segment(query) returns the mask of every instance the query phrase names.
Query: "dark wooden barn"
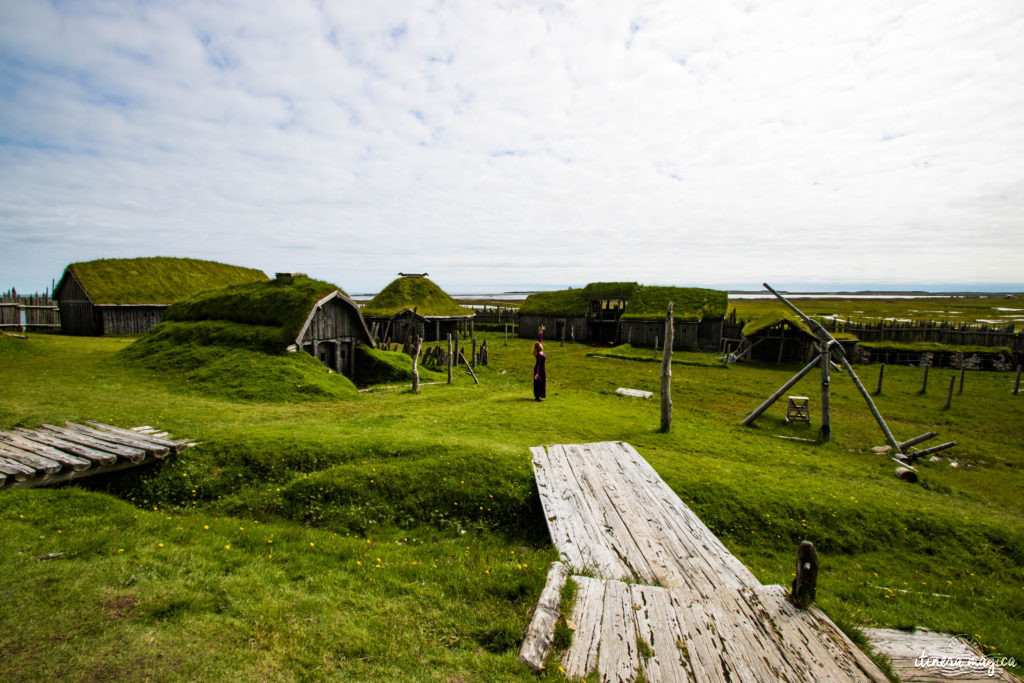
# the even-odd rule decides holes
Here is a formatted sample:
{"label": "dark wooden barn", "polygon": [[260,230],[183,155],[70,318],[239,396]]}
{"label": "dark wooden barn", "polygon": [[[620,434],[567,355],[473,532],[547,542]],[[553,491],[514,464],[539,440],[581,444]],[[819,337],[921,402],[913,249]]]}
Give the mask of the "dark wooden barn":
{"label": "dark wooden barn", "polygon": [[55,289],[53,297],[59,308],[61,329],[64,334],[99,336],[141,334],[148,332],[161,320],[170,304],[199,292],[225,286],[268,279],[262,271],[208,261],[183,258],[152,257],[154,258],[109,259],[69,264]]}

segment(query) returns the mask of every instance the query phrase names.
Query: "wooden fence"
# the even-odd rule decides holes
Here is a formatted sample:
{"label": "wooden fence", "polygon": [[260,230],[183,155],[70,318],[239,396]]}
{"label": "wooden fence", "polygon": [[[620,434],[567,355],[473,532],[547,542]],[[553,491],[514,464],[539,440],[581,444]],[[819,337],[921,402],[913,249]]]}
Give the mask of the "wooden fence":
{"label": "wooden fence", "polygon": [[893,321],[861,322],[834,320],[823,320],[823,325],[831,332],[844,332],[854,335],[862,342],[929,342],[960,346],[987,346],[1008,348],[1016,354],[1024,353],[1024,330],[1016,330],[1013,323],[1001,326],[975,323],[962,323],[923,321],[909,321],[903,322]]}
{"label": "wooden fence", "polygon": [[476,314],[474,318],[474,323],[493,324],[504,324],[517,325],[519,321],[519,314],[517,308],[512,308],[499,306],[497,307],[482,307],[476,309]]}
{"label": "wooden fence", "polygon": [[[826,319],[819,320],[830,333],[849,333],[862,342],[927,342],[944,344],[952,346],[983,346],[1008,348],[1019,361],[1024,357],[1024,330],[1018,330],[1013,323],[1003,325],[926,321],[877,321],[865,322]],[[735,308],[724,321],[722,335],[724,345],[737,344],[742,337],[742,329],[748,321],[737,318]],[[902,352],[909,358],[919,356],[921,352]],[[881,352],[872,352],[874,356],[881,358]]]}
{"label": "wooden fence", "polygon": [[48,294],[19,295],[13,289],[0,295],[0,329],[25,331],[27,330],[60,328],[60,319],[57,305]]}

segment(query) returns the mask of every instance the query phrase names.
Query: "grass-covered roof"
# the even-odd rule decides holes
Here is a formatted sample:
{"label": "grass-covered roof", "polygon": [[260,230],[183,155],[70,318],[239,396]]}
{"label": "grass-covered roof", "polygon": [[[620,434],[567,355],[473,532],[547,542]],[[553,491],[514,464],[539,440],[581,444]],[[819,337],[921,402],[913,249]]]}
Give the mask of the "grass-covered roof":
{"label": "grass-covered roof", "polygon": [[743,336],[749,337],[771,327],[782,324],[787,324],[792,328],[805,333],[813,337],[814,335],[808,325],[794,313],[790,311],[782,309],[778,309],[767,313],[745,325],[742,330]]}
{"label": "grass-covered roof", "polygon": [[388,317],[409,309],[415,309],[418,314],[427,317],[439,317],[470,316],[474,315],[473,309],[461,306],[438,286],[426,277],[410,277],[402,276],[393,281],[372,299],[361,308],[364,316]]}
{"label": "grass-covered roof", "polygon": [[[332,292],[341,290],[333,284],[298,275],[231,286],[199,293],[186,300],[174,303],[168,310],[164,318],[165,323],[187,323],[197,331],[202,327],[210,327],[215,322],[229,338],[206,342],[230,346],[259,347],[263,350],[283,352],[287,345],[293,343],[315,303]],[[266,343],[253,344],[254,336],[265,339]]]}
{"label": "grass-covered roof", "polygon": [[308,353],[287,353],[316,303],[329,294],[340,289],[329,283],[302,276],[290,276],[205,291],[170,306],[162,322],[122,351],[122,357],[143,367],[162,373],[176,382],[208,393],[242,399],[280,401],[339,398],[355,394],[355,387],[346,377],[332,373]]}
{"label": "grass-covered roof", "polygon": [[198,259],[166,257],[143,257],[145,258],[104,259],[70,264],[65,271],[74,274],[94,304],[168,304],[204,291],[231,285],[267,280],[267,276],[260,270]]}
{"label": "grass-covered roof", "polygon": [[727,306],[727,294],[723,291],[710,289],[666,286],[646,286],[633,282],[604,282],[589,284],[583,288],[534,293],[527,298],[519,309],[522,314],[565,316],[584,316],[588,311],[592,300],[620,299],[628,301],[622,318],[627,319],[655,319],[664,317],[669,300],[674,302],[674,315],[677,320],[699,320],[705,318],[724,318]]}

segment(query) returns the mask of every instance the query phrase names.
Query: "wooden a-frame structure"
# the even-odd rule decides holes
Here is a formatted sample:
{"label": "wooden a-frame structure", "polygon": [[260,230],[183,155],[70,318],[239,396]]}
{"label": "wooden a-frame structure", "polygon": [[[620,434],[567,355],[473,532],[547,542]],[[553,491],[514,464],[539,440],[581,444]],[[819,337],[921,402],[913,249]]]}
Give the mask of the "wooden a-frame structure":
{"label": "wooden a-frame structure", "polygon": [[742,425],[749,426],[790,388],[817,366],[821,369],[821,441],[829,441],[831,436],[830,393],[830,370],[836,359],[847,372],[868,406],[894,453],[893,458],[901,466],[896,473],[901,479],[916,481],[916,472],[911,463],[924,455],[957,445],[953,442],[922,451],[904,454],[904,449],[937,435],[934,431],[901,443],[896,440],[870,395],[859,379],[839,342],[819,323],[806,315],[793,304],[766,283],[762,283],[764,287],[804,321],[817,339],[818,354],[805,366],[745,419]]}

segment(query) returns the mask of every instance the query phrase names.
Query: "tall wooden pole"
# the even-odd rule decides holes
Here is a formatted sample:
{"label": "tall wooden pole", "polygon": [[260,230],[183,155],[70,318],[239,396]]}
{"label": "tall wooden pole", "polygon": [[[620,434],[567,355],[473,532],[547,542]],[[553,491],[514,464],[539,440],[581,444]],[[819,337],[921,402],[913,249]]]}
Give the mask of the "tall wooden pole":
{"label": "tall wooden pole", "polygon": [[[957,394],[961,396],[963,392],[964,380],[965,368],[963,362],[961,362],[960,372],[959,377],[959,384]],[[961,361],[963,356],[961,352]]]}
{"label": "tall wooden pole", "polygon": [[950,377],[950,381],[947,395],[947,399],[945,404],[944,409],[949,409],[951,406],[951,402],[956,379],[956,375]]}
{"label": "tall wooden pole", "polygon": [[668,433],[671,428],[672,410],[671,387],[671,363],[674,329],[674,319],[673,312],[674,302],[670,301],[667,309],[661,375],[661,418],[660,431]]}
{"label": "tall wooden pole", "polygon": [[418,335],[416,335],[413,340],[412,357],[412,393],[418,393],[419,389],[419,379],[418,363],[422,342],[422,338]]}
{"label": "tall wooden pole", "polygon": [[454,361],[452,342],[452,335],[449,331],[447,335],[447,383],[452,384],[453,359]]}
{"label": "tall wooden pole", "polygon": [[879,395],[882,393],[883,379],[884,377],[885,363],[880,363],[879,372],[876,390],[874,395]]}
{"label": "tall wooden pole", "polygon": [[926,393],[928,380],[929,368],[931,366],[925,365],[923,375],[922,385],[921,389],[919,393],[923,395]]}
{"label": "tall wooden pole", "polygon": [[1015,395],[1019,394],[1022,369],[1022,365],[1018,364],[1016,372],[1016,376],[1014,389],[1013,393]]}
{"label": "tall wooden pole", "polygon": [[820,365],[821,367],[821,438],[823,442],[829,442],[831,437],[830,410],[830,371],[831,357],[830,344],[823,342]]}

